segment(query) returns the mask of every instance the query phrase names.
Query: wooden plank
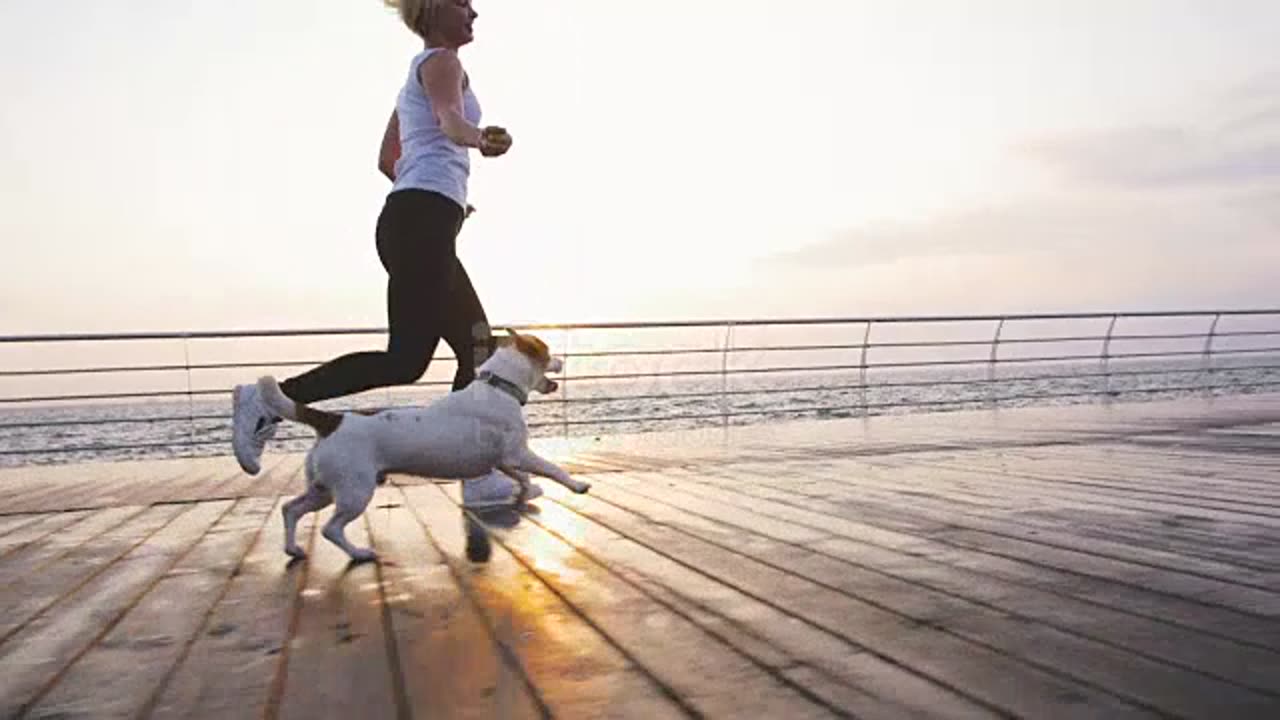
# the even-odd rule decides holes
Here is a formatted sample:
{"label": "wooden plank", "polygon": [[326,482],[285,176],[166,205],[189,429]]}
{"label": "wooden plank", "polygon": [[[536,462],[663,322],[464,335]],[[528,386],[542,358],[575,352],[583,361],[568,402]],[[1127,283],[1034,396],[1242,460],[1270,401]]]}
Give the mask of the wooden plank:
{"label": "wooden plank", "polygon": [[[165,471],[161,473],[139,472],[126,476],[122,482],[110,488],[109,492],[94,499],[96,503],[117,503],[144,504],[232,499],[244,497],[245,493],[229,493],[226,487],[233,479],[244,475],[233,459],[225,456],[212,456],[169,460],[158,464]],[[263,472],[269,472],[273,464],[265,463]]]}
{"label": "wooden plank", "polygon": [[[1272,586],[1280,586],[1280,574],[1243,568],[1220,562],[1188,557],[1152,548],[1081,537],[1044,528],[1033,530],[1002,522],[938,510],[931,513],[923,509],[928,503],[914,505],[904,503],[899,506],[912,515],[930,518],[939,527],[930,530],[930,537],[962,540],[968,543],[988,543],[1007,552],[1023,550],[1085,567],[1099,568],[1108,572],[1132,577],[1136,574],[1159,576],[1160,587],[1171,593],[1193,598],[1217,597],[1232,607],[1246,612],[1267,614],[1273,611],[1278,596]],[[857,485],[825,482],[820,489],[826,505],[842,514],[866,518],[875,516],[875,509],[858,499],[865,492]]]}
{"label": "wooden plank", "polygon": [[[282,498],[273,507],[259,536],[183,657],[152,700],[149,717],[166,720],[193,718],[216,720],[266,716],[273,703],[271,693],[289,650],[295,607],[306,579],[307,563],[289,563],[283,551]],[[311,549],[315,534],[314,515],[301,520],[298,539],[303,548]]]}
{"label": "wooden plank", "polygon": [[[876,458],[866,460],[866,467],[890,469],[894,474],[913,469],[918,473],[927,473],[936,468],[961,469],[1000,479],[998,484],[1019,489],[1036,487],[1034,483],[1020,481],[1027,478],[1052,483],[1077,494],[1115,495],[1118,489],[1122,495],[1169,501],[1194,506],[1202,499],[1229,505],[1233,509],[1252,510],[1253,499],[1274,510],[1278,503],[1269,499],[1274,487],[1263,483],[1245,482],[1231,476],[1180,478],[1178,466],[1166,458],[1163,465],[1149,464],[1138,468],[1108,458],[1104,452],[1090,447],[1077,447],[1072,453],[1031,458],[1006,452],[995,455],[984,453],[957,453],[946,457]],[[979,487],[971,482],[965,486],[972,488]]]}
{"label": "wooden plank", "polygon": [[1208,483],[1182,480],[1172,473],[1162,473],[1158,481],[1145,481],[1142,475],[1121,473],[1121,468],[1112,466],[1104,473],[1086,473],[1075,463],[1068,460],[1055,463],[1022,461],[1018,458],[1005,456],[985,458],[969,453],[942,460],[917,459],[915,464],[921,467],[950,469],[999,479],[1003,482],[1014,480],[1028,487],[1050,486],[1056,491],[1076,493],[1083,496],[1162,502],[1239,513],[1251,518],[1280,519],[1280,505],[1261,488],[1243,498],[1236,489],[1215,491]]}
{"label": "wooden plank", "polygon": [[1121,508],[1092,501],[1055,500],[1047,503],[1039,494],[1010,483],[988,489],[976,489],[973,482],[959,481],[956,492],[943,492],[946,486],[912,468],[859,467],[804,468],[806,482],[787,482],[784,490],[777,487],[769,470],[755,467],[734,470],[730,475],[736,478],[749,475],[761,481],[760,487],[784,499],[797,495],[840,498],[842,502],[883,503],[882,510],[899,508],[913,512],[930,507],[946,517],[976,515],[1042,531],[1055,520],[1061,530],[1076,535],[1120,542],[1125,545],[1175,551],[1178,555],[1223,562],[1234,567],[1227,572],[1231,579],[1239,578],[1239,569],[1273,571],[1280,560],[1280,537],[1271,529],[1251,523],[1212,520],[1185,513],[1173,514]]}
{"label": "wooden plank", "polygon": [[0,590],[0,645],[4,644],[29,621],[73,593],[121,558],[132,552],[186,509],[177,505],[149,509],[68,552],[56,563],[36,573],[6,578],[6,583]]}
{"label": "wooden plank", "polygon": [[604,718],[661,718],[689,716],[689,710],[661,689],[655,680],[602,636],[499,546],[488,563],[476,567],[465,559],[465,542],[457,509],[432,486],[400,488],[406,503],[450,567],[454,577],[477,607],[499,641],[513,653],[523,675],[529,678],[541,701],[554,716]]}
{"label": "wooden plank", "polygon": [[[1083,636],[1119,648],[1136,652],[1150,659],[1161,661],[1274,696],[1280,703],[1280,687],[1275,684],[1280,675],[1280,652],[1263,650],[1150,618],[1126,613],[1107,607],[1038,588],[1011,584],[965,569],[913,555],[891,551],[841,538],[835,538],[814,544],[813,548],[843,562],[874,568],[939,591],[966,597],[1001,611]],[[778,562],[789,562],[790,554],[781,553],[768,559]]]}
{"label": "wooden plank", "polygon": [[6,582],[16,582],[48,564],[58,560],[71,551],[96,538],[101,534],[117,527],[144,512],[147,508],[132,506],[131,507],[111,508],[89,512],[76,522],[27,545],[19,550],[4,556],[0,561],[0,578],[4,578]]}
{"label": "wooden plank", "polygon": [[[1046,623],[1051,616],[1018,615],[1007,601],[1008,587],[992,593],[980,583],[959,583],[966,591],[960,595],[867,566],[818,555],[809,548],[775,542],[769,538],[740,536],[734,545],[751,544],[751,556],[779,570],[785,570],[851,596],[903,614],[923,623],[932,623],[968,639],[1036,665],[1046,666],[1150,708],[1174,713],[1189,712],[1198,716],[1211,716],[1216,709],[1231,708],[1230,713],[1249,715],[1280,701],[1280,697],[1243,689],[1232,679],[1210,678],[1192,669],[1174,667],[1153,655],[1140,655],[1121,647],[1062,627],[1070,622]],[[679,522],[691,504],[687,498],[677,496],[672,504],[646,503],[642,512],[656,522]],[[645,503],[646,497],[596,485],[597,496],[626,508]],[[743,512],[723,521],[743,533],[750,533],[757,517]],[[1257,677],[1257,684],[1265,688],[1280,668],[1280,657],[1272,656],[1270,666]],[[971,599],[986,590],[983,600]],[[1060,615],[1068,612],[1061,608],[1054,608]]]}
{"label": "wooden plank", "polygon": [[1095,479],[1121,478],[1144,488],[1159,490],[1168,481],[1181,490],[1192,491],[1207,489],[1226,496],[1242,491],[1280,501],[1280,489],[1273,480],[1280,467],[1264,468],[1256,472],[1251,468],[1225,464],[1222,457],[1201,459],[1167,455],[1143,455],[1093,446],[1083,453],[1080,449],[1052,448],[1027,449],[1002,453],[1002,459],[1019,467],[1064,466],[1080,477]]}
{"label": "wooden plank", "polygon": [[1100,452],[1114,453],[1124,457],[1131,457],[1136,462],[1142,462],[1174,460],[1191,468],[1205,468],[1212,472],[1224,472],[1258,481],[1266,481],[1280,464],[1274,455],[1269,457],[1255,453],[1245,456],[1229,450],[1218,450],[1170,447],[1155,447],[1129,442],[1125,439],[1097,442],[1092,447]]}
{"label": "wooden plank", "polygon": [[203,501],[219,499],[237,499],[249,496],[249,494],[228,492],[227,485],[242,474],[237,467],[234,472],[225,468],[213,468],[198,470],[194,468],[171,480],[157,481],[139,478],[127,491],[118,493],[110,501],[114,503],[126,502],[146,504]]}
{"label": "wooden plank", "polygon": [[1037,475],[1027,472],[1007,475],[998,480],[994,479],[998,473],[992,469],[949,462],[928,467],[928,476],[937,480],[964,477],[966,481],[982,486],[1001,485],[1007,487],[1015,485],[1024,491],[1034,491],[1047,499],[1090,499],[1100,503],[1111,503],[1124,508],[1162,512],[1176,512],[1192,508],[1199,514],[1216,519],[1254,522],[1269,527],[1280,528],[1280,511],[1263,506],[1255,507],[1246,501],[1222,502],[1199,497],[1186,497],[1169,493],[1161,495],[1125,488]]}
{"label": "wooden plank", "polygon": [[82,492],[69,492],[58,501],[67,507],[106,507],[122,504],[152,504],[157,498],[154,488],[167,488],[177,483],[183,482],[193,475],[205,479],[209,474],[195,462],[190,464],[168,461],[161,463],[149,464],[128,464],[125,471],[117,473],[111,478],[92,485]]}
{"label": "wooden plank", "polygon": [[200,465],[193,464],[180,480],[170,483],[149,485],[146,490],[149,494],[142,497],[153,502],[166,502],[253,497],[266,497],[274,500],[280,494],[273,487],[301,468],[296,456],[280,456],[264,461],[262,471],[256,476],[249,476],[240,469],[233,458],[227,455],[212,458],[202,459]]}
{"label": "wooden plank", "polygon": [[68,467],[36,468],[24,467],[10,472],[23,472],[22,480],[4,488],[4,508],[11,512],[51,512],[65,509],[69,506],[64,501],[68,493],[84,490],[95,486],[106,478],[112,477],[115,468],[108,466],[84,465],[74,467],[75,473],[68,472]]}
{"label": "wooden plank", "polygon": [[66,472],[50,479],[47,484],[28,493],[14,501],[16,507],[46,510],[94,509],[119,504],[139,504],[135,503],[118,502],[115,493],[133,488],[139,477],[153,478],[157,482],[171,482],[182,477],[182,469],[170,463],[120,462],[103,462],[70,466],[63,468]]}
{"label": "wooden plank", "polygon": [[289,457],[277,467],[273,469],[271,474],[261,485],[259,491],[265,495],[271,497],[286,496],[291,498],[305,491],[303,455]]}
{"label": "wooden plank", "polygon": [[[31,472],[31,466],[16,466],[18,467],[0,468],[0,512],[5,516],[16,514],[12,509],[13,500],[23,494],[48,485],[47,478],[37,476],[39,468]],[[0,516],[0,533],[3,533],[3,518]]]}
{"label": "wooden plank", "polygon": [[[527,520],[573,546],[576,551],[595,559],[708,632],[827,701],[859,718],[966,718],[993,717],[993,711],[860,647],[849,640],[808,624],[798,622],[777,604],[768,604],[718,582],[715,578],[685,566],[559,504],[543,501]],[[542,549],[536,536],[528,542],[535,551]],[[655,625],[646,617],[646,627]]]}
{"label": "wooden plank", "polygon": [[0,647],[0,716],[20,715],[43,695],[67,668],[111,628],[163,573],[185,554],[231,506],[230,501],[193,506],[150,538],[147,543],[136,547],[102,573],[25,626]]}
{"label": "wooden plank", "polygon": [[[500,543],[523,566],[613,643],[702,715],[710,717],[735,717],[754,712],[767,716],[806,717],[849,717],[802,686],[797,686],[765,664],[755,662],[715,635],[704,632],[697,624],[598,563],[592,562],[568,543],[536,526],[522,523],[497,536]],[[458,488],[451,485],[449,495],[458,506],[462,506]]]}
{"label": "wooden plank", "polygon": [[[1273,695],[1280,703],[1280,688],[1273,687],[1280,674],[1280,652],[1269,652],[1101,607],[1032,587],[1020,586],[930,560],[927,555],[890,550],[844,538],[834,538],[803,546],[760,532],[779,542],[772,546],[752,543],[753,556],[783,567],[812,567],[814,577],[836,577],[849,582],[862,571],[871,571],[888,579],[911,582],[922,596],[934,592],[952,596],[1028,622],[1039,623],[1160,662],[1164,662]],[[754,534],[761,513],[725,502],[711,506],[716,522]],[[663,500],[674,509],[702,516],[680,492],[668,492]],[[629,491],[617,489],[617,503],[633,504]],[[865,580],[865,587],[884,586],[884,580],[873,577]],[[646,502],[654,498],[646,494],[632,496]]]}
{"label": "wooden plank", "polygon": [[45,515],[44,513],[15,513],[7,514],[0,514],[0,540],[8,534],[28,525],[41,521]]}
{"label": "wooden plank", "polygon": [[[382,621],[376,564],[349,565],[347,554],[318,536],[306,561],[309,566],[298,612],[297,630],[291,639],[278,715],[282,719],[349,718],[361,715],[379,718],[406,718],[404,697],[400,697],[393,675],[401,670],[390,666]],[[357,546],[368,546],[367,532],[362,522],[352,522],[347,528],[347,537]],[[333,512],[332,505],[315,519],[321,529]]]}
{"label": "wooden plank", "polygon": [[985,547],[956,543],[941,534],[951,527],[946,516],[908,524],[866,512],[864,508],[841,508],[824,502],[808,506],[785,492],[743,483],[741,479],[719,478],[708,473],[682,474],[674,480],[674,484],[690,494],[728,492],[716,496],[746,509],[768,512],[771,516],[825,530],[839,536],[885,548],[930,557],[946,556],[949,562],[1023,582],[1045,586],[1062,593],[1106,603],[1114,598],[1119,609],[1140,612],[1243,642],[1280,647],[1280,627],[1258,622],[1258,618],[1224,606],[1206,605],[1202,600],[1170,594],[1156,595],[1141,581],[1154,570],[1140,577],[1133,574],[1092,574],[1093,568],[1068,564],[1046,564],[1036,559],[997,552]]}
{"label": "wooden plank", "polygon": [[648,506],[621,508],[594,495],[555,497],[582,514],[682,564],[715,575],[719,581],[764,602],[765,598],[787,598],[786,610],[796,618],[844,638],[966,696],[1010,714],[1047,717],[1154,716],[1138,706],[1047,669],[1027,663],[950,633],[931,623],[922,623],[894,611],[754,560],[746,543],[737,552],[705,541],[670,524],[654,522]]}
{"label": "wooden plank", "polygon": [[[1188,515],[1174,516],[1134,510],[1125,510],[1094,500],[1047,500],[1038,493],[1028,497],[1017,487],[979,491],[964,487],[951,487],[936,472],[923,476],[912,470],[895,474],[858,468],[824,468],[819,479],[795,488],[795,493],[828,503],[855,504],[891,513],[901,510],[924,516],[928,510],[948,526],[962,526],[1070,548],[1088,547],[1090,551],[1119,559],[1208,576],[1235,584],[1246,584],[1263,589],[1280,589],[1280,572],[1272,569],[1265,554],[1258,554],[1255,545],[1238,546],[1230,537],[1269,537],[1272,544],[1279,542],[1274,531],[1251,523],[1194,522]],[[1144,533],[1123,534],[1117,527],[1133,523],[1132,518],[1143,518],[1154,525]],[[1211,549],[1236,550],[1255,560],[1247,564],[1212,555]],[[1157,544],[1166,537],[1184,541],[1178,547],[1164,548]],[[767,485],[771,477],[750,471],[751,482]],[[1196,551],[1200,544],[1213,542],[1210,551]],[[1047,522],[1057,516],[1064,518],[1058,528]],[[1200,532],[1194,527],[1202,523],[1215,532]],[[834,479],[841,473],[856,480]],[[1095,525],[1105,529],[1089,532]],[[1179,547],[1192,548],[1182,553]]]}
{"label": "wooden plank", "polygon": [[86,516],[86,512],[59,512],[46,514],[37,521],[26,525],[0,538],[0,559],[19,551],[28,546],[45,539],[82,519]]}
{"label": "wooden plank", "polygon": [[75,662],[28,712],[35,717],[112,719],[137,717],[196,633],[271,510],[271,501],[254,499],[236,503],[124,616],[102,639]]}
{"label": "wooden plank", "polygon": [[516,667],[508,666],[480,614],[454,581],[449,565],[427,538],[396,487],[380,487],[364,517],[368,521],[373,546],[379,554],[385,613],[384,624],[401,668],[410,713],[413,717],[454,718],[533,718],[543,716],[540,707]]}
{"label": "wooden plank", "polygon": [[217,491],[233,496],[260,496],[274,499],[281,495],[296,495],[304,488],[301,479],[303,455],[287,455],[281,457],[258,476],[251,476],[242,473],[229,481]]}
{"label": "wooden plank", "polygon": [[[962,519],[971,515],[1014,527],[1039,531],[1047,529],[1129,546],[1143,547],[1230,566],[1241,570],[1274,573],[1280,569],[1280,539],[1274,531],[1253,524],[1215,521],[1184,514],[1176,515],[1119,509],[1086,502],[1056,502],[1049,504],[1010,492],[1003,497],[938,499],[922,496],[905,483],[894,487],[890,478],[885,485],[871,483],[860,473],[856,493],[831,485],[825,488],[847,501],[853,500],[889,513],[898,509],[919,510],[932,509],[942,513],[953,513]],[[816,497],[826,494],[820,482],[795,489],[797,494]]]}

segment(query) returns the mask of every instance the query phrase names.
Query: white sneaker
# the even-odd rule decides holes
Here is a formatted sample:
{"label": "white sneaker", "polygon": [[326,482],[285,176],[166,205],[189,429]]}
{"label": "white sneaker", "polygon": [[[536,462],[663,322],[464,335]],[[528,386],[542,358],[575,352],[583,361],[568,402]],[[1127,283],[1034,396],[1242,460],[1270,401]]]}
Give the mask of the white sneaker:
{"label": "white sneaker", "polygon": [[237,385],[233,391],[233,418],[232,439],[233,449],[237,460],[244,471],[252,476],[260,472],[260,459],[266,444],[275,435],[280,419],[268,411],[261,399],[256,384]]}
{"label": "white sneaker", "polygon": [[[518,489],[516,482],[500,470],[494,470],[488,475],[467,480],[463,484],[463,507],[475,510],[515,505]],[[535,483],[531,483],[525,501],[531,500],[544,495],[543,489]]]}

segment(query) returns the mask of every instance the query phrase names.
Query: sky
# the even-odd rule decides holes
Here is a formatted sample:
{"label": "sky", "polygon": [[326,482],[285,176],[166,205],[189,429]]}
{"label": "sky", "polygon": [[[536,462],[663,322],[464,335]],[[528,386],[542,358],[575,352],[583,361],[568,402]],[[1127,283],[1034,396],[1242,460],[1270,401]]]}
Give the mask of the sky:
{"label": "sky", "polygon": [[[477,0],[476,42],[461,55],[489,122],[509,128],[516,142],[507,157],[472,160],[471,200],[478,209],[459,239],[459,253],[495,323],[1280,306],[1280,5],[1272,0],[679,0]],[[375,168],[381,133],[418,42],[378,0],[5,0],[0,5],[0,333],[368,326],[385,324],[384,275],[373,249],[373,226],[389,185]]]}

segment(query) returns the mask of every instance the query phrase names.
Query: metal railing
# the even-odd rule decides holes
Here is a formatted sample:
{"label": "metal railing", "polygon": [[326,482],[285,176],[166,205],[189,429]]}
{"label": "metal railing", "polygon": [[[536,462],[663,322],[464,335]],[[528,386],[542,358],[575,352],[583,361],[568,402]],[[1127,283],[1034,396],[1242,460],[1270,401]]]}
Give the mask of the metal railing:
{"label": "metal railing", "polygon": [[[565,363],[558,394],[529,403],[530,426],[541,434],[655,429],[789,417],[853,417],[892,412],[1138,398],[1265,391],[1280,386],[1280,309],[1252,309],[893,317],[855,317],[515,325],[515,330],[541,334]],[[49,462],[57,459],[148,454],[226,452],[229,387],[259,374],[315,366],[321,359],[299,359],[290,348],[279,358],[260,358],[244,351],[245,342],[306,342],[385,335],[383,327],[233,331],[46,334],[0,336],[0,462]],[[381,390],[335,404],[336,408],[418,402],[448,390],[451,357],[439,356],[426,377],[415,385]],[[284,439],[305,442],[311,436],[300,432]],[[162,350],[174,356],[168,360],[149,359]]]}

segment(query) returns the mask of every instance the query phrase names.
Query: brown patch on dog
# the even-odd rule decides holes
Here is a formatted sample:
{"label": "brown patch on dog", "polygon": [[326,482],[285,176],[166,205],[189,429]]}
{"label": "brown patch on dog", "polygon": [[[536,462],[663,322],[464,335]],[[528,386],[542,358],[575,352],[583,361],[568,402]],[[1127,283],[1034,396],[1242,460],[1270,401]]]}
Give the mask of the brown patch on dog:
{"label": "brown patch on dog", "polygon": [[313,427],[321,438],[327,437],[337,430],[343,419],[343,415],[313,408],[301,403],[295,403],[295,409],[297,420]]}
{"label": "brown patch on dog", "polygon": [[543,367],[545,367],[551,362],[551,356],[548,346],[540,339],[534,336],[528,335],[515,335],[513,341],[516,349]]}

